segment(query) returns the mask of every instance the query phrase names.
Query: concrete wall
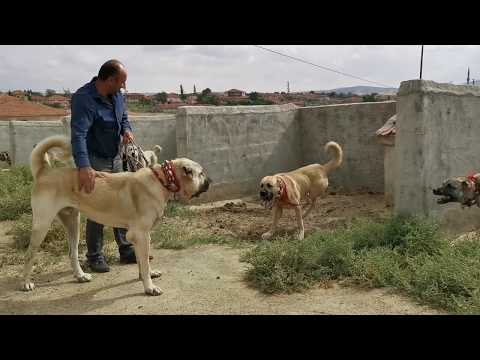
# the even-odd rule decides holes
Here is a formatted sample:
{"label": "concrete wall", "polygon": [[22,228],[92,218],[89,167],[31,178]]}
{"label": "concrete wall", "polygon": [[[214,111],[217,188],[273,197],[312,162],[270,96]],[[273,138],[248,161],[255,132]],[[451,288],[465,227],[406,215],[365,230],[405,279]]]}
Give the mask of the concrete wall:
{"label": "concrete wall", "polygon": [[[327,141],[334,140],[342,146],[345,154],[343,166],[330,175],[331,188],[350,191],[363,190],[383,192],[384,179],[383,162],[384,150],[375,137],[375,132],[395,111],[395,102],[347,104],[306,108],[299,108],[293,105],[220,107],[180,107],[176,116],[160,114],[130,117],[137,143],[147,150],[158,144],[164,148],[160,160],[182,157],[188,157],[202,164],[207,170],[214,183],[208,193],[202,195],[199,201],[233,198],[257,193],[260,179],[264,176],[295,169],[306,164],[318,162],[323,163],[329,161],[329,155],[325,154],[323,148]],[[0,130],[0,135],[9,139],[15,164],[26,164],[33,145],[49,135],[63,133],[70,135],[70,119],[68,115],[59,121],[10,121],[8,136]]]}
{"label": "concrete wall", "polygon": [[9,122],[10,150],[10,154],[13,164],[17,165],[29,163],[29,157],[34,145],[49,136],[57,134],[67,135],[62,122],[58,117],[54,120],[34,121],[17,121],[13,120]]}
{"label": "concrete wall", "polygon": [[324,153],[324,146],[329,141],[336,141],[344,149],[344,161],[341,167],[333,171],[329,177],[330,183],[330,188],[346,191],[367,191],[384,192],[384,148],[375,137],[375,131],[382,126],[388,118],[396,113],[396,102],[392,101],[386,102],[330,105],[314,107],[299,108],[299,118],[301,126],[301,144],[303,156],[303,165],[314,163],[325,163],[329,161],[331,155]]}
{"label": "concrete wall", "polygon": [[140,145],[145,150],[152,150],[154,145],[160,145],[162,148],[162,152],[159,157],[159,161],[162,161],[166,159],[172,159],[177,157],[176,130],[176,115],[149,116],[131,116],[130,121],[133,128],[136,139],[136,143]]}
{"label": "concrete wall", "polygon": [[258,183],[263,176],[279,172],[295,169],[302,163],[302,153],[301,140],[299,136],[299,124],[296,118],[296,106],[289,104],[287,105],[264,106],[204,107],[204,106],[180,108],[177,114],[177,149],[179,157],[187,157],[203,165],[214,182],[208,193],[202,194],[201,201],[233,198],[244,195],[249,195],[258,191]]}
{"label": "concrete wall", "polygon": [[395,172],[395,157],[394,146],[384,146],[384,179],[385,187],[384,185],[385,202],[387,206],[393,206],[394,202],[394,194]]}
{"label": "concrete wall", "polygon": [[[49,118],[36,118],[32,121],[20,120],[12,118],[7,121],[0,122],[0,142],[1,146],[0,151],[9,151],[12,157],[12,160],[15,165],[28,164],[33,145],[49,136],[57,134],[63,134],[70,137],[70,116],[61,118],[57,117]],[[145,150],[152,150],[154,145],[161,145],[163,150],[158,160],[170,159],[175,158],[177,153],[176,148],[176,120],[175,115],[147,115],[145,116],[132,116],[130,119],[136,138],[136,142]]]}
{"label": "concrete wall", "polygon": [[480,209],[475,207],[463,211],[458,204],[437,205],[436,201],[439,197],[433,196],[432,189],[438,187],[447,177],[466,175],[471,171],[480,171],[480,89],[470,86],[458,86],[447,84],[439,84],[431,81],[413,80],[402,83],[399,91],[395,153],[395,197],[394,212],[398,214],[422,214],[437,218],[447,230],[454,233],[480,227]]}
{"label": "concrete wall", "polygon": [[9,126],[9,122],[7,121],[0,121],[0,152],[3,151],[10,151],[10,143]]}

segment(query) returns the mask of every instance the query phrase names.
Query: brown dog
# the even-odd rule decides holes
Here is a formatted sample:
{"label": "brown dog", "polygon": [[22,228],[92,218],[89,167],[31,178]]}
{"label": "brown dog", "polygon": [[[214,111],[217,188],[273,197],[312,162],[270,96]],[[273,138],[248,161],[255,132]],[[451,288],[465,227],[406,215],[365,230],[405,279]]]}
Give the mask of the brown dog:
{"label": "brown dog", "polygon": [[461,203],[462,208],[471,206],[475,204],[480,208],[480,173],[467,176],[459,176],[446,179],[439,188],[433,189],[433,194],[442,197],[436,201],[439,204],[443,204],[452,202]]}
{"label": "brown dog", "polygon": [[[342,149],[336,142],[330,141],[325,145],[325,151],[332,149],[336,156],[325,165],[317,164],[313,164],[299,168],[293,171],[264,177],[261,181],[260,188],[260,196],[267,208],[273,208],[273,222],[271,230],[262,235],[262,239],[268,239],[272,237],[276,230],[278,221],[282,214],[284,208],[295,208],[299,231],[296,238],[300,240],[304,238],[304,230],[303,217],[306,217],[315,206],[316,199],[320,196],[324,195],[328,185],[328,173],[341,165],[343,158],[343,153]],[[301,202],[307,199],[311,205],[302,217]]]}
{"label": "brown dog", "polygon": [[23,274],[22,289],[29,292],[35,288],[31,278],[31,274],[36,254],[54,218],[58,219],[68,232],[71,265],[76,279],[80,282],[91,281],[91,275],[83,272],[78,261],[78,252],[80,217],[80,211],[96,222],[112,227],[128,228],[127,239],[133,244],[139,267],[139,274],[144,286],[145,293],[152,295],[160,295],[163,291],[152,283],[151,278],[160,276],[161,272],[149,269],[150,230],[160,221],[168,201],[176,194],[185,199],[190,199],[208,190],[211,181],[200,164],[186,158],[175,159],[162,165],[156,164],[149,168],[143,168],[135,172],[111,173],[97,172],[94,190],[88,194],[79,190],[78,169],[68,167],[52,168],[48,166],[45,155],[50,149],[57,147],[63,150],[61,160],[71,159],[71,149],[68,139],[62,136],[52,136],[42,141],[33,149],[30,159],[32,173],[34,180],[31,200],[33,220],[31,237]]}

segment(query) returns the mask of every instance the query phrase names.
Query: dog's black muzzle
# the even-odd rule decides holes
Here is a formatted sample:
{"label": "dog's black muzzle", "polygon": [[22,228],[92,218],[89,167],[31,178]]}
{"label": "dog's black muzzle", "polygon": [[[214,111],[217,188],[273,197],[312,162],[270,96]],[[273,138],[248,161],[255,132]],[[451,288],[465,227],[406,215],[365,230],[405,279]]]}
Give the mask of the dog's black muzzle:
{"label": "dog's black muzzle", "polygon": [[439,204],[443,204],[451,202],[455,202],[455,200],[451,195],[446,193],[444,188],[438,188],[432,190],[433,194],[437,196],[444,196],[436,201]]}
{"label": "dog's black muzzle", "polygon": [[195,197],[197,197],[202,193],[206,192],[209,188],[209,186],[212,181],[210,178],[207,178],[202,185],[198,191],[193,195],[192,194],[192,198]]}
{"label": "dog's black muzzle", "polygon": [[470,207],[475,204],[477,200],[473,199],[469,199],[464,197],[460,198],[448,191],[449,189],[442,188],[432,189],[434,195],[441,196],[443,197],[437,200],[438,205],[439,204],[453,203],[452,202],[463,204],[461,205],[466,206]]}
{"label": "dog's black muzzle", "polygon": [[269,201],[273,199],[273,194],[267,191],[263,190],[261,191],[260,192],[260,198],[265,201]]}

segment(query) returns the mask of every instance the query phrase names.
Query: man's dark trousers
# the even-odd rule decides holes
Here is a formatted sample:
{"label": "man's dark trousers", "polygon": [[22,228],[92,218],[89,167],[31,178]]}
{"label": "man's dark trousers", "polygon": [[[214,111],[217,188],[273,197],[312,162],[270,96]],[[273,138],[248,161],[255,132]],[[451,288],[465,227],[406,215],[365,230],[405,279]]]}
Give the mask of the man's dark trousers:
{"label": "man's dark trousers", "polygon": [[[103,233],[104,224],[99,224],[87,218],[86,227],[87,257],[88,261],[95,261],[104,255],[102,251],[104,242]],[[116,173],[123,171],[123,164],[120,155],[118,155],[114,158],[108,158],[98,157],[92,154],[89,154],[89,158],[91,166],[94,170],[99,171]],[[132,251],[132,244],[126,240],[126,229],[118,228],[114,228],[114,236],[119,248],[120,255],[126,255]]]}

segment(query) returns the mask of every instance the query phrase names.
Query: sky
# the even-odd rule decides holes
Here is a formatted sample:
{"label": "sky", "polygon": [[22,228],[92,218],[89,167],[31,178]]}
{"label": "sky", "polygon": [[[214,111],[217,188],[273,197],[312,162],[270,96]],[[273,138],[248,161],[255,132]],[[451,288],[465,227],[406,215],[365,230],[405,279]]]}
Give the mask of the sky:
{"label": "sky", "polygon": [[[291,92],[315,90],[324,90],[359,85],[376,86],[380,85],[342,75],[275,54],[251,45],[9,45],[0,45],[0,90],[28,89],[43,91],[48,88],[60,91],[67,89],[73,92],[91,79],[105,61],[115,58],[123,62],[128,71],[127,88],[128,92],[180,92],[180,83],[186,92],[193,92],[193,85],[198,92],[208,87],[213,91],[223,91],[234,88],[249,92],[254,91],[263,92],[286,91],[288,80]],[[416,45],[265,45],[260,46],[325,67],[390,87],[398,87],[402,81],[419,78],[421,46]],[[480,45],[424,45],[423,79],[444,83],[462,84],[466,82],[467,68],[470,67],[470,77],[480,79]]]}

